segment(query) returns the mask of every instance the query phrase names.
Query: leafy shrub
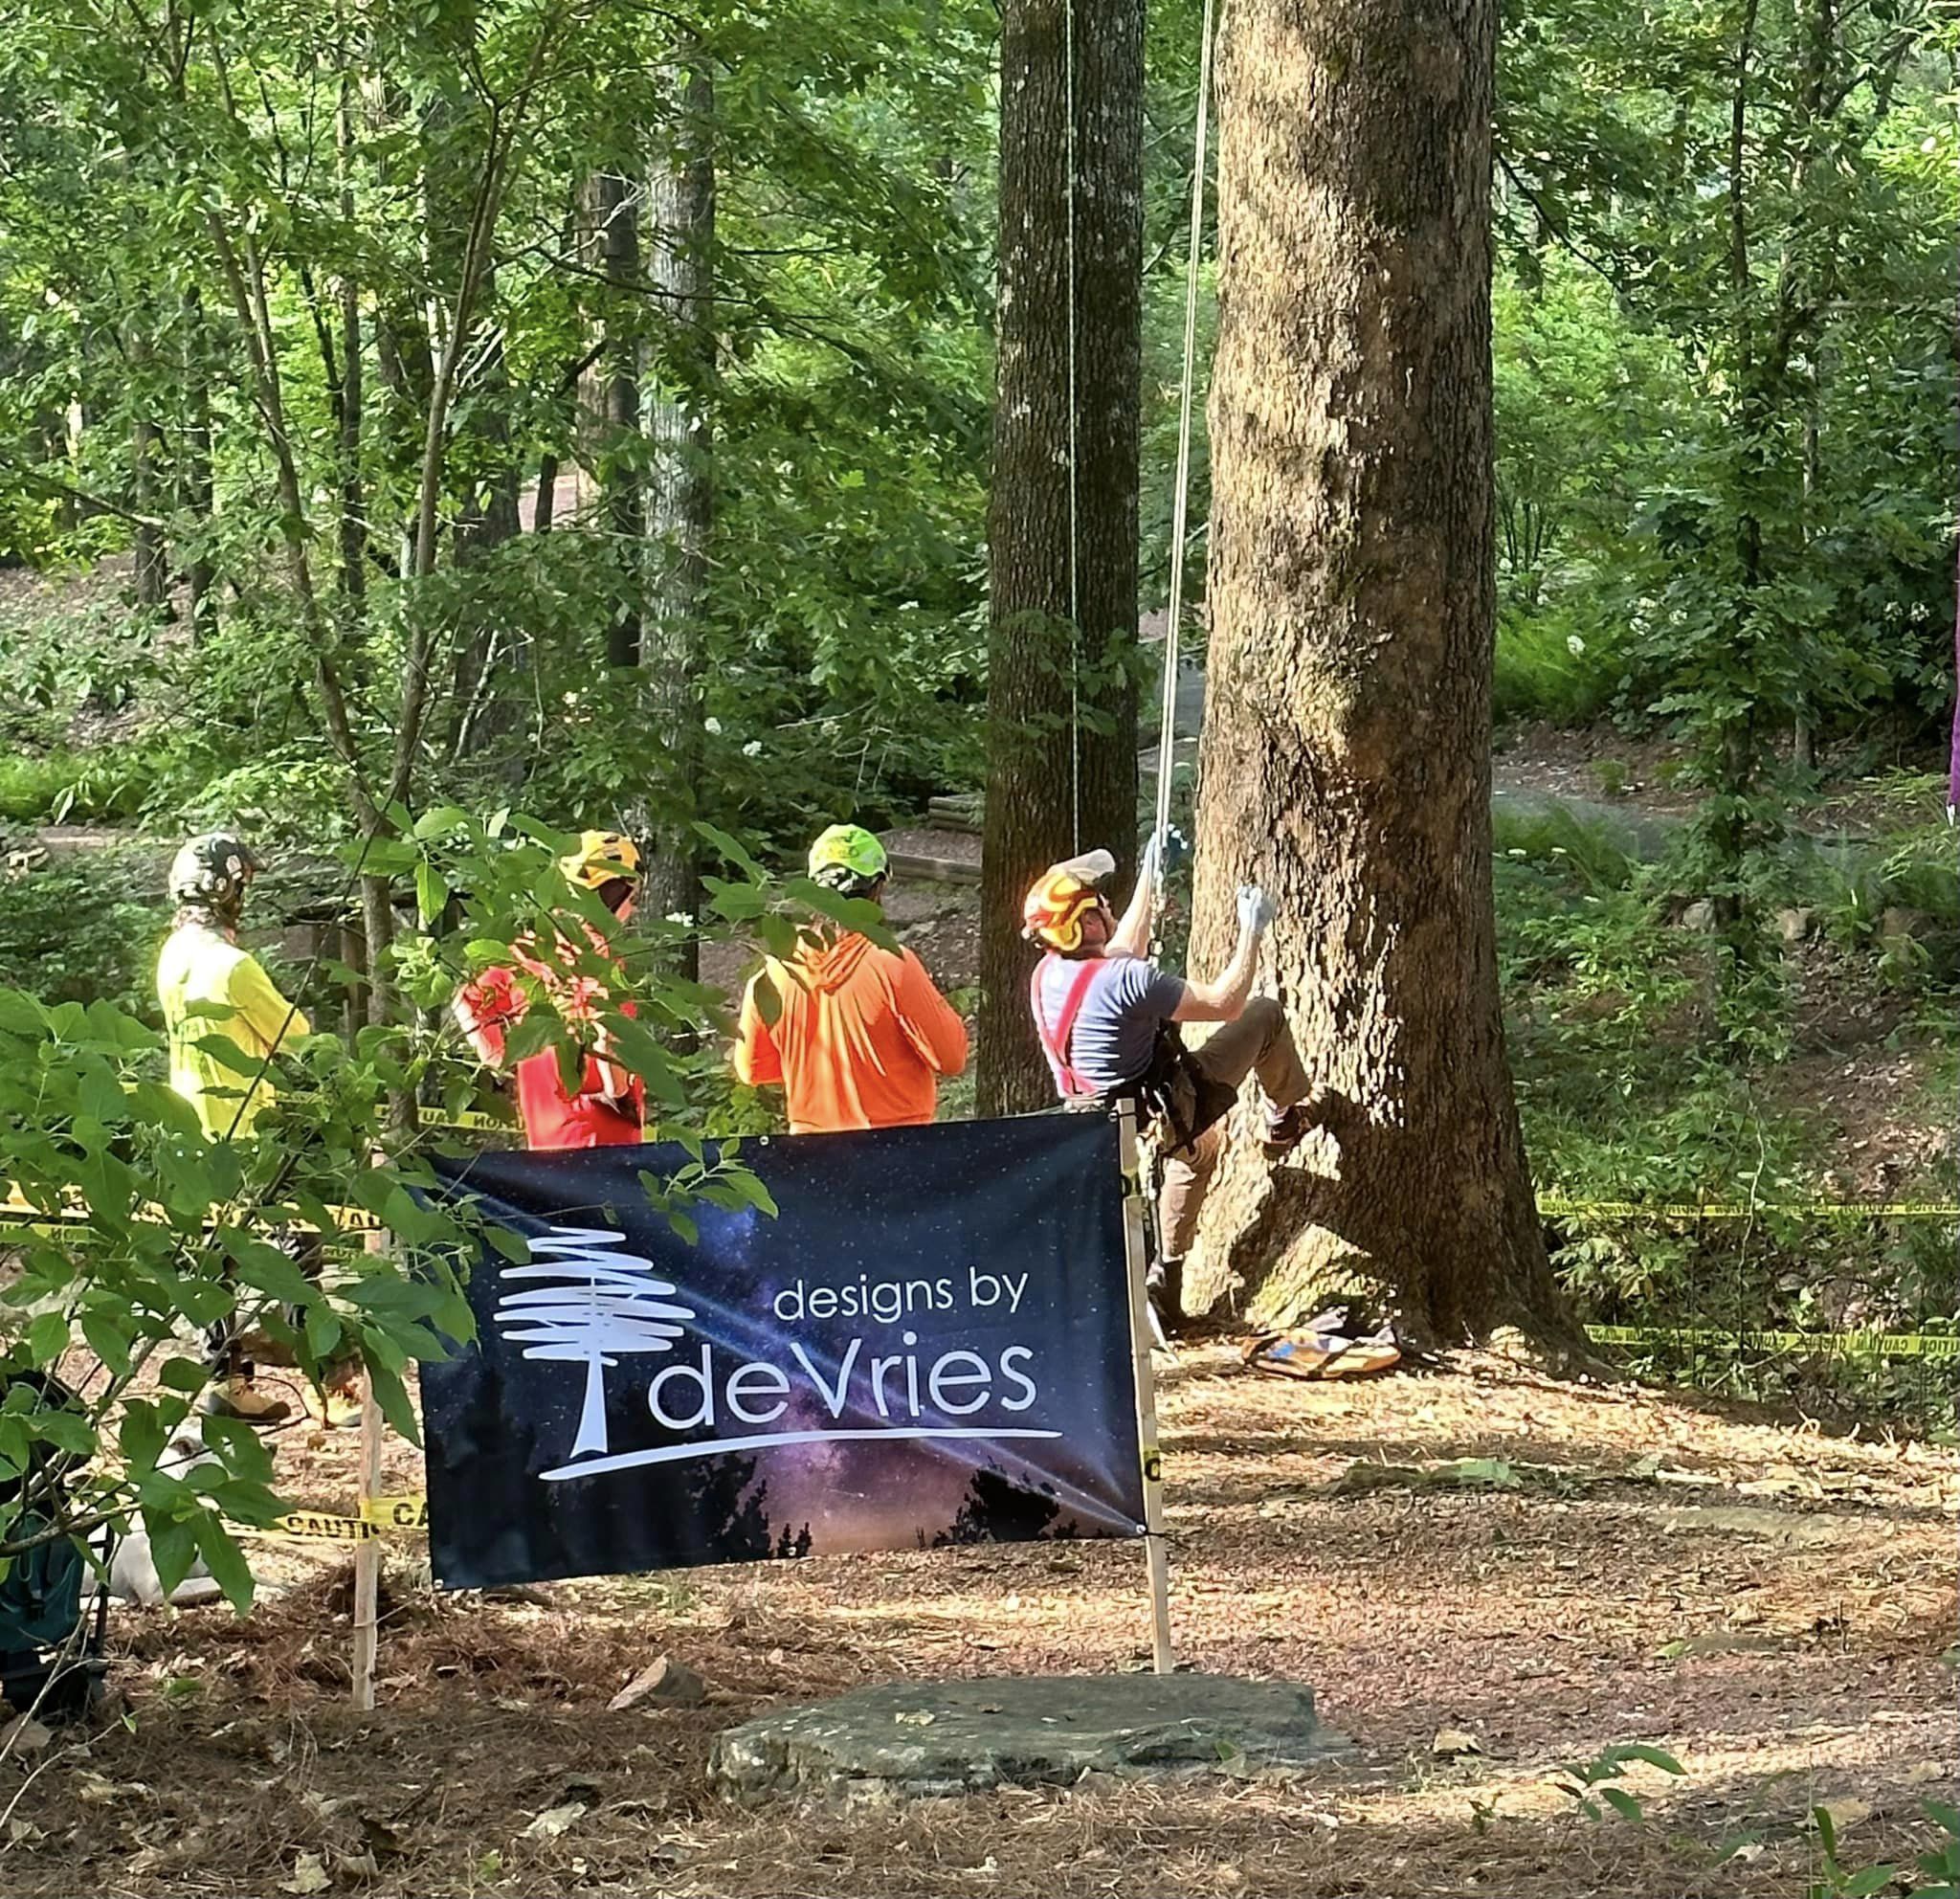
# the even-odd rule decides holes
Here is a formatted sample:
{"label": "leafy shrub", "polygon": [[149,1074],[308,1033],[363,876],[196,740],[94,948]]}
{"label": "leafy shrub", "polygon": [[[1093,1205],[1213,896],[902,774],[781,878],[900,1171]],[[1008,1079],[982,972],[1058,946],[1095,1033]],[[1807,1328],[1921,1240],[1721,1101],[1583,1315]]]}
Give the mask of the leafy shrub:
{"label": "leafy shrub", "polygon": [[57,860],[0,881],[0,985],[32,989],[47,1003],[105,1001],[146,1021],[155,1021],[153,972],[158,946],[168,925],[168,910],[160,889],[145,891],[148,862],[128,853],[104,851]]}
{"label": "leafy shrub", "polygon": [[1541,720],[1562,726],[1576,727],[1595,723],[1610,711],[1625,681],[1623,641],[1603,617],[1565,602],[1529,609],[1514,606],[1500,613],[1492,709],[1500,721]]}

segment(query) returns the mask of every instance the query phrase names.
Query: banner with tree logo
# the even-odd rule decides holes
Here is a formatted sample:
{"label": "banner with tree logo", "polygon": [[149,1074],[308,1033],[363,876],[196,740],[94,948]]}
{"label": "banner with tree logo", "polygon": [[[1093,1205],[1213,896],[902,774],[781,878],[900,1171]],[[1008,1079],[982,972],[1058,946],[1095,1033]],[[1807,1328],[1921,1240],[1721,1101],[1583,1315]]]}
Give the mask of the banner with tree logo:
{"label": "banner with tree logo", "polygon": [[678,1147],[482,1155],[440,1166],[451,1193],[474,1199],[504,1236],[474,1263],[469,1289],[479,1338],[422,1372],[433,1569],[446,1586],[468,1587],[855,1550],[929,1548],[964,1542],[1141,1535],[1144,1513],[1116,1128],[1100,1118],[1069,1116],[958,1124],[753,1143],[741,1155],[760,1189],[676,1205],[662,1191],[693,1159]]}

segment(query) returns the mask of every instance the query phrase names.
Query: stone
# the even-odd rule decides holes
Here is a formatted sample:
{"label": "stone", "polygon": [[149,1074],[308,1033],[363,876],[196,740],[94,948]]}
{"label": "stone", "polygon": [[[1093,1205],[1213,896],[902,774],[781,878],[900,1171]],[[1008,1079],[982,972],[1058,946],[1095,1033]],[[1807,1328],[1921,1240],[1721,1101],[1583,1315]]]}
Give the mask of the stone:
{"label": "stone", "polygon": [[704,1703],[707,1691],[702,1677],[691,1668],[663,1655],[634,1678],[608,1705],[610,1711],[621,1711],[646,1701],[661,1707],[699,1707]]}
{"label": "stone", "polygon": [[1777,933],[1784,945],[1793,947],[1806,940],[1813,934],[1815,927],[1814,911],[1804,907],[1793,907],[1777,910],[1774,921]]}
{"label": "stone", "polygon": [[1715,905],[1711,900],[1702,899],[1689,904],[1682,913],[1681,927],[1688,931],[1704,932],[1712,931],[1715,927]]}
{"label": "stone", "polygon": [[1888,944],[1923,940],[1933,930],[1933,920],[1924,912],[1901,906],[1890,906],[1882,910],[1879,933],[1882,941]]}
{"label": "stone", "polygon": [[744,1801],[782,1793],[858,1800],[957,1795],[1005,1786],[1106,1784],[1106,1778],[1186,1778],[1208,1774],[1236,1778],[1295,1772],[1348,1750],[1348,1742],[1319,1726],[1308,1687],[1195,1674],[1001,1678],[935,1683],[904,1683],[860,1688],[829,1702],[771,1712],[717,1735],[708,1757],[709,1780],[726,1796]]}

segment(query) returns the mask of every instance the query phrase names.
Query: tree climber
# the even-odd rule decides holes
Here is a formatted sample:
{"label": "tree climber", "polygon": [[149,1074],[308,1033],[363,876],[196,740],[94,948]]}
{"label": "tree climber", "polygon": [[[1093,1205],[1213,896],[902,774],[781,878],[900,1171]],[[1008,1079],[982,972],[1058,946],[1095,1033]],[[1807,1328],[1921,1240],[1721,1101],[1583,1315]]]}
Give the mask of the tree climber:
{"label": "tree climber", "polygon": [[[529,977],[549,1000],[578,1042],[576,1080],[568,1084],[557,1049],[548,1046],[516,1062],[516,1088],[528,1149],[557,1151],[641,1144],[646,1137],[644,1083],[612,1056],[601,1016],[610,999],[604,981],[568,968],[569,946],[564,946],[558,959],[527,941],[512,947],[516,968],[491,967],[464,987],[456,997],[455,1011],[480,1060],[497,1070],[505,1064],[508,1031],[524,1017],[532,1001],[519,974]],[[558,860],[567,882],[593,891],[603,905],[623,924],[631,917],[639,887],[640,855],[632,840],[613,831],[583,831],[577,849]],[[612,946],[598,928],[581,921],[594,953],[617,969]],[[636,1015],[630,997],[618,1007],[622,1017]]]}
{"label": "tree climber", "polygon": [[[1254,885],[1239,888],[1239,941],[1226,971],[1207,983],[1161,971],[1147,956],[1156,901],[1156,846],[1152,842],[1128,906],[1119,921],[1098,886],[1115,871],[1114,858],[1103,850],[1052,867],[1031,887],[1024,905],[1025,934],[1047,950],[1032,978],[1030,1005],[1061,1100],[1081,1106],[1133,1094],[1164,1171],[1160,1201],[1160,1258],[1149,1266],[1146,1287],[1163,1331],[1182,1329],[1184,1265],[1223,1140],[1223,1124],[1246,1077],[1256,1074],[1264,1100],[1264,1151],[1275,1158],[1296,1148],[1312,1125],[1313,1090],[1278,1001],[1250,995],[1260,940],[1272,918],[1271,902]],[[1175,1024],[1211,1021],[1224,1025],[1197,1049],[1186,1049]]]}
{"label": "tree climber", "polygon": [[[823,927],[786,963],[770,958],[746,989],[733,1058],[738,1078],[749,1085],[784,1085],[791,1131],[797,1134],[930,1123],[935,1116],[937,1078],[960,1074],[969,1054],[966,1024],[941,995],[914,951],[880,948],[862,933]],[[875,836],[856,825],[835,825],[820,835],[808,855],[811,880],[844,897],[880,904],[888,876],[888,856]]]}
{"label": "tree climber", "polygon": [[[209,1141],[248,1141],[278,1099],[269,1065],[272,1055],[311,1033],[306,1016],[282,996],[258,961],[236,942],[248,885],[261,867],[248,845],[221,832],[191,838],[178,852],[169,870],[168,889],[177,911],[158,962],[157,988],[168,1043],[170,1084],[193,1108]],[[245,1339],[230,1318],[208,1334],[215,1382],[204,1400],[208,1411],[256,1424],[274,1424],[291,1415],[288,1403],[258,1389]],[[307,1407],[316,1420],[332,1428],[358,1419],[357,1360],[325,1367],[322,1387],[308,1387]],[[284,1242],[309,1279],[318,1277],[323,1261],[317,1236],[288,1235]],[[286,1319],[298,1329],[304,1319],[289,1309]]]}

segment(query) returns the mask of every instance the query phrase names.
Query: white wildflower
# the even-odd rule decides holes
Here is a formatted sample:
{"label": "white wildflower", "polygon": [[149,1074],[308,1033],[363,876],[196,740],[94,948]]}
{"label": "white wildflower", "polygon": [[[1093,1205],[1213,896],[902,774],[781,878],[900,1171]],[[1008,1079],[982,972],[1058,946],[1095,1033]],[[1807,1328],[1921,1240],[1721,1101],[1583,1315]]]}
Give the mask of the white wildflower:
{"label": "white wildflower", "polygon": [[1568,636],[1566,643],[1570,654],[1574,658],[1582,657],[1586,649],[1585,642],[1580,636],[1573,634]]}

